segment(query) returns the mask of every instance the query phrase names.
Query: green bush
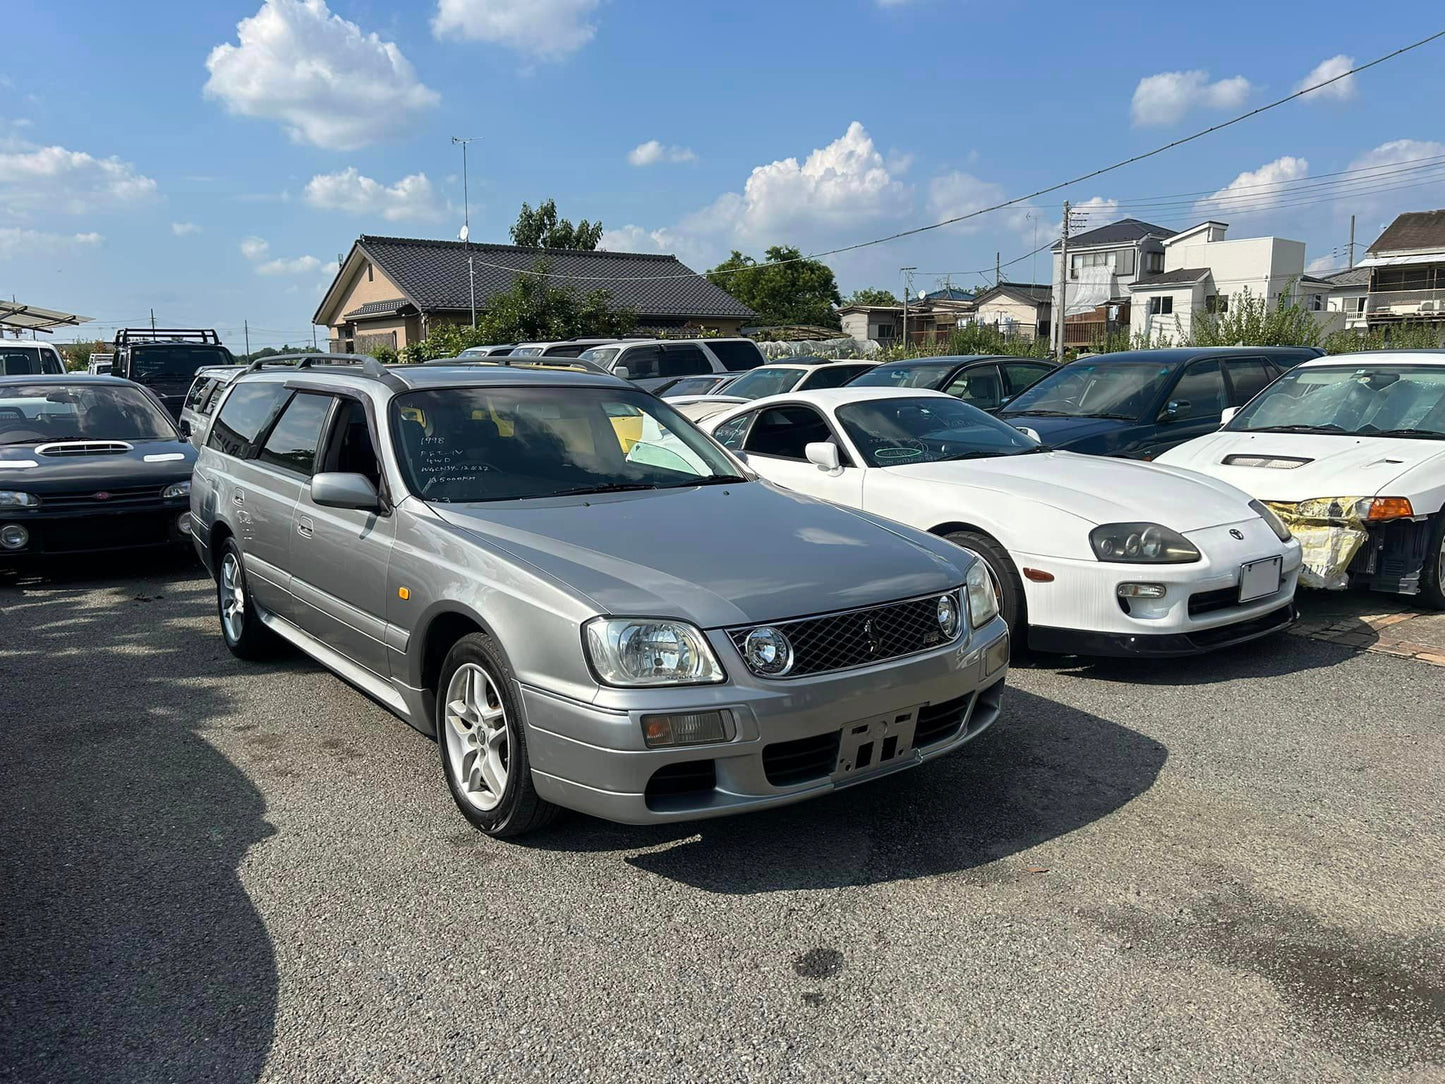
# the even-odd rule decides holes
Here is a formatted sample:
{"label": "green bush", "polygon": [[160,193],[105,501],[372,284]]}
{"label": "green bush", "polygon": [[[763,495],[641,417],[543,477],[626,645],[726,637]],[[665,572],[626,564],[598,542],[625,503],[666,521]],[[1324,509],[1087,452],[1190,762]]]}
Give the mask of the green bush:
{"label": "green bush", "polygon": [[1327,336],[1323,344],[1329,354],[1382,350],[1439,349],[1442,345],[1442,325],[1421,323],[1402,323],[1388,328],[1376,328],[1367,332],[1363,330],[1341,330]]}

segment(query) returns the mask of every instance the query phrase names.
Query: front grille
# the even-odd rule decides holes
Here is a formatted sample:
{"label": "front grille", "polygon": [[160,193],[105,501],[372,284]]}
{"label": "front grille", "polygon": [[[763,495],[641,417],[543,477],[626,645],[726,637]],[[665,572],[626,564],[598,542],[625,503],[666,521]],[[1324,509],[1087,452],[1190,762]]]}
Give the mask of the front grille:
{"label": "front grille", "polygon": [[[112,488],[99,487],[81,492],[72,492],[46,495],[41,498],[41,506],[49,510],[64,509],[98,509],[133,506],[159,501],[163,486],[153,485]],[[99,493],[106,493],[106,498],[98,497]]]}
{"label": "front grille", "polygon": [[831,775],[836,768],[842,731],[836,730],[821,735],[770,744],[764,748],[762,756],[765,773],[770,784],[776,787],[784,787]]}
{"label": "front grille", "polygon": [[1194,617],[1239,605],[1240,589],[1236,586],[1205,592],[1195,593],[1190,596],[1188,606],[1189,616]]}
{"label": "front grille", "polygon": [[662,767],[651,776],[644,791],[646,800],[650,807],[655,801],[688,796],[699,796],[716,789],[716,769],[714,759],[678,762]]}
{"label": "front grille", "polygon": [[926,706],[919,710],[914,733],[914,747],[921,747],[944,740],[955,735],[966,721],[972,694],[966,694],[951,700]]}
{"label": "front grille", "polygon": [[1285,606],[1255,618],[1227,625],[1188,634],[1189,641],[1198,648],[1205,649],[1220,646],[1285,627],[1291,623],[1294,617],[1292,606]]}
{"label": "front grille", "polygon": [[[923,598],[816,617],[774,623],[770,626],[782,630],[793,646],[794,662],[786,677],[796,677],[865,665],[928,650],[945,642],[937,621],[937,594]],[[728,630],[728,634],[741,655],[749,632],[758,625]]]}

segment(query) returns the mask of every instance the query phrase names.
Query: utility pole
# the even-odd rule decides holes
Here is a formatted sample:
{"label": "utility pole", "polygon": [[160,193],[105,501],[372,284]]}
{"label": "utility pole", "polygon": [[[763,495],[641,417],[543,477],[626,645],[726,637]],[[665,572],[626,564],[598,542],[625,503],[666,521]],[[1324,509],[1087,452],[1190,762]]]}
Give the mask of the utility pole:
{"label": "utility pole", "polygon": [[1058,311],[1053,313],[1054,331],[1057,345],[1056,350],[1058,358],[1062,363],[1065,343],[1064,324],[1067,309],[1067,286],[1069,277],[1068,254],[1068,245],[1070,229],[1070,203],[1067,199],[1063,205],[1063,223],[1061,245],[1061,269]]}
{"label": "utility pole", "polygon": [[1352,213],[1350,220],[1349,248],[1348,253],[1348,264],[1351,269],[1355,264],[1355,228],[1356,218]]}
{"label": "utility pole", "polygon": [[471,327],[476,329],[476,307],[474,261],[470,244],[467,146],[477,137],[451,137],[451,141],[454,145],[461,144],[463,157],[464,203],[464,225],[461,232],[461,238],[466,246],[470,289]]}
{"label": "utility pole", "polygon": [[903,345],[906,352],[909,344],[908,335],[908,314],[909,296],[911,289],[912,273],[916,270],[916,266],[899,268],[903,278],[903,308],[902,331]]}
{"label": "utility pole", "polygon": [[313,324],[311,329],[313,341],[313,351],[317,351],[318,349],[316,326]]}
{"label": "utility pole", "polygon": [[995,286],[1001,285],[1001,266],[1000,262],[1001,258],[1001,253],[996,250],[996,271]]}
{"label": "utility pole", "polygon": [[250,360],[249,333],[248,321],[243,318],[243,329],[245,340],[245,349],[248,360]]}
{"label": "utility pole", "polygon": [[150,310],[150,322],[151,330],[154,332],[156,328],[156,323],[154,314],[154,310],[152,307]]}

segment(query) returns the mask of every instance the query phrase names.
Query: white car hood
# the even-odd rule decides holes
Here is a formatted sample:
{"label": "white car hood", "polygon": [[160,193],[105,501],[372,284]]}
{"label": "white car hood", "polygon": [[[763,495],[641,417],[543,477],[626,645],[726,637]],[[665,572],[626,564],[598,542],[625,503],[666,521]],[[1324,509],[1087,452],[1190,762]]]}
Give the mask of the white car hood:
{"label": "white car hood", "polygon": [[[1162,455],[1159,462],[1208,474],[1268,501],[1293,502],[1322,497],[1383,495],[1394,480],[1409,470],[1433,460],[1445,467],[1445,442],[1419,439],[1312,434],[1254,433],[1221,431],[1189,442]],[[1223,460],[1239,455],[1305,459],[1310,461],[1291,468],[1230,465]]]}
{"label": "white car hood", "polygon": [[1228,485],[1192,473],[1129,460],[1060,452],[1034,454],[889,467],[885,471],[923,480],[1000,492],[1053,507],[1096,525],[1113,522],[1157,522],[1184,533],[1252,518],[1247,495]]}

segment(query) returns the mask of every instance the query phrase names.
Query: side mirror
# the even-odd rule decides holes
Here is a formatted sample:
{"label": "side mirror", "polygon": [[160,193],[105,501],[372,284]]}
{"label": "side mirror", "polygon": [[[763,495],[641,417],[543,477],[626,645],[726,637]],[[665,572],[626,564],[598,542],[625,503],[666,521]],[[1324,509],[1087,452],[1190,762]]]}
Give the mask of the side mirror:
{"label": "side mirror", "polygon": [[1176,420],[1187,415],[1193,405],[1187,400],[1170,400],[1160,415],[1159,421],[1171,421]]}
{"label": "side mirror", "polygon": [[630,375],[630,371],[626,365],[617,365],[612,370],[613,375],[621,379],[628,380]]}
{"label": "side mirror", "polygon": [[841,460],[838,447],[831,442],[812,442],[805,445],[805,455],[808,461],[820,469],[830,473],[835,472],[841,469]]}
{"label": "side mirror", "polygon": [[315,475],[311,481],[311,501],[320,506],[352,509],[377,513],[381,511],[381,501],[377,489],[367,476],[355,473],[329,472]]}
{"label": "side mirror", "polygon": [[1224,409],[1221,414],[1220,423],[1222,427],[1229,424],[1238,412],[1239,408],[1231,406]]}
{"label": "side mirror", "polygon": [[1033,428],[1019,425],[1014,427],[1021,433],[1038,443],[1042,444],[1043,442],[1039,433]]}

